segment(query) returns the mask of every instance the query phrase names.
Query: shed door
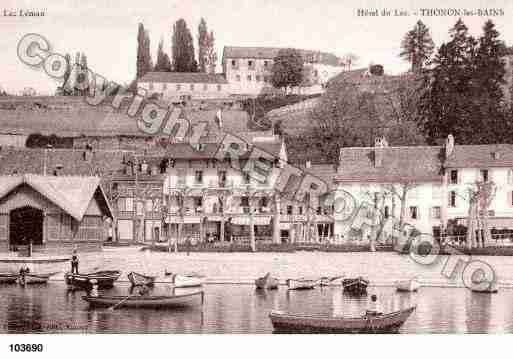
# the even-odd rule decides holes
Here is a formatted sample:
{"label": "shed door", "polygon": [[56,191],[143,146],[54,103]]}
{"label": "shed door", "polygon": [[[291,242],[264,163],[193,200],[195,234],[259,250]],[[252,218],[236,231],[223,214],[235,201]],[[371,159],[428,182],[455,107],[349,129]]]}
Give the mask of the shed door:
{"label": "shed door", "polygon": [[118,220],[118,225],[119,239],[122,240],[133,240],[133,221],[131,220]]}

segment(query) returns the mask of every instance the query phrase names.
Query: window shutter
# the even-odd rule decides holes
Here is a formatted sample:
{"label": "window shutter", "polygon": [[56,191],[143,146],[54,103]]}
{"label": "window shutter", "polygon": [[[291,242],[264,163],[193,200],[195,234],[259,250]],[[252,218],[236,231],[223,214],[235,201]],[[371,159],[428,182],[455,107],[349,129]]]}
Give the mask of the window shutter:
{"label": "window shutter", "polygon": [[508,191],[508,197],[507,195],[508,205],[509,207],[513,206],[513,193],[512,191]]}

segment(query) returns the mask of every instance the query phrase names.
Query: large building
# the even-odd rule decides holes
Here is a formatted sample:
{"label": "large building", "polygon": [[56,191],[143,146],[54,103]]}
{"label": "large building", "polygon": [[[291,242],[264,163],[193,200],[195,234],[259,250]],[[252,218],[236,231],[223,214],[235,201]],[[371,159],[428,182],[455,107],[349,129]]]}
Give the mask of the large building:
{"label": "large building", "polygon": [[[241,47],[225,46],[223,51],[222,62],[223,72],[230,86],[230,91],[232,94],[245,95],[255,95],[271,93],[275,90],[270,82],[273,63],[274,59],[282,48],[262,47]],[[306,50],[298,50],[303,58],[307,77],[306,82],[309,87],[317,87],[321,90],[328,80],[346,69],[345,65],[341,59],[332,54],[323,52]]]}

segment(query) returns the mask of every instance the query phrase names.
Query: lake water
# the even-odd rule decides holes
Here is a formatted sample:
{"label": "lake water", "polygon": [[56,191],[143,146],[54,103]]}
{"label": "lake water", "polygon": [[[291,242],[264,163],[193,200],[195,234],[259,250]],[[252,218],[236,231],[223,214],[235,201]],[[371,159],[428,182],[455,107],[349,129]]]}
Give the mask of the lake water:
{"label": "lake water", "polygon": [[[513,257],[480,257],[496,271],[501,287],[498,294],[474,293],[463,287],[457,273],[452,279],[440,274],[448,259],[443,257],[437,264],[426,266],[394,253],[194,253],[189,256],[182,253],[145,253],[133,249],[107,250],[100,254],[80,254],[82,272],[100,269],[121,269],[124,273],[114,288],[107,290],[108,294],[129,295],[129,284],[126,280],[126,273],[132,270],[153,275],[162,275],[164,270],[198,272],[206,276],[208,284],[204,285],[205,301],[203,307],[199,302],[189,307],[171,310],[129,309],[120,308],[115,310],[93,309],[82,299],[83,291],[68,291],[61,274],[47,284],[22,287],[15,285],[0,285],[0,333],[7,333],[226,333],[272,333],[272,326],[268,316],[273,309],[296,313],[327,314],[357,316],[362,314],[368,306],[370,294],[377,294],[382,311],[387,312],[416,305],[416,310],[401,329],[400,333],[513,333]],[[369,297],[355,298],[344,295],[340,287],[318,288],[308,291],[288,291],[285,285],[274,291],[257,291],[253,284],[225,284],[233,281],[241,283],[251,281],[269,270],[282,280],[302,276],[334,275],[344,273],[348,276],[363,275],[371,281]],[[424,285],[417,293],[397,293],[391,284],[398,279],[411,278],[415,274]],[[173,289],[160,283],[154,290],[154,294],[169,294]],[[177,289],[175,295],[191,290]]]}

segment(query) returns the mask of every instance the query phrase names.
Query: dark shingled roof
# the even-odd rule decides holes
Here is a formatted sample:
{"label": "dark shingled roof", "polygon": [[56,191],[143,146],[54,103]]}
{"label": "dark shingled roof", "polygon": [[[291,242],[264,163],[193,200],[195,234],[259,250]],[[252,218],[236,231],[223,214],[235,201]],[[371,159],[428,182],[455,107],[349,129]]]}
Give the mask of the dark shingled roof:
{"label": "dark shingled roof", "polygon": [[366,147],[356,148],[342,148],[340,154],[340,165],[335,181],[340,182],[429,182],[442,180],[441,171],[441,163],[443,148],[439,146],[412,146],[410,147],[387,147],[379,149],[383,151],[383,159],[382,166],[376,167],[374,162],[375,156],[375,148]]}
{"label": "dark shingled roof", "polygon": [[138,79],[138,82],[170,83],[199,83],[222,84],[226,84],[228,83],[226,79],[223,74],[192,73],[170,72],[147,72],[142,78]]}
{"label": "dark shingled roof", "polygon": [[475,167],[479,168],[500,167],[513,167],[513,144],[493,144],[491,145],[455,145],[453,152],[445,161],[445,168],[470,168]]}
{"label": "dark shingled roof", "polygon": [[[223,59],[228,58],[238,58],[261,59],[274,59],[280,50],[284,50],[286,48],[266,47],[245,47],[225,46],[223,52]],[[325,65],[339,66],[343,61],[335,55],[330,53],[311,50],[296,49],[301,55],[305,62],[327,64]]]}

